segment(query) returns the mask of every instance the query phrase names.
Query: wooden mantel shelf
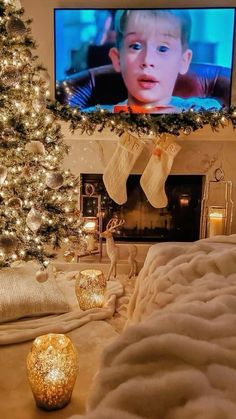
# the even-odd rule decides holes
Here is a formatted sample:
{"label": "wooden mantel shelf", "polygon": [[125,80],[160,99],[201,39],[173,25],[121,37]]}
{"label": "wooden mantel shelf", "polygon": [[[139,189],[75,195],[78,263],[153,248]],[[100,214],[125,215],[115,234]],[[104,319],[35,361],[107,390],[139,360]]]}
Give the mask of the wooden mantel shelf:
{"label": "wooden mantel shelf", "polygon": [[[220,129],[219,132],[213,132],[210,126],[206,125],[203,129],[200,129],[194,132],[189,135],[184,135],[176,136],[176,140],[181,141],[197,141],[195,140],[204,141],[236,141],[236,130],[233,130],[232,126],[230,125]],[[82,140],[88,140],[99,141],[103,140],[108,141],[117,141],[118,136],[112,132],[108,129],[104,129],[101,133],[96,131],[93,135],[84,134],[80,134],[80,130],[76,130],[74,134],[72,134],[69,128],[69,123],[61,123],[62,128],[62,132],[64,136],[65,140],[75,141]]]}

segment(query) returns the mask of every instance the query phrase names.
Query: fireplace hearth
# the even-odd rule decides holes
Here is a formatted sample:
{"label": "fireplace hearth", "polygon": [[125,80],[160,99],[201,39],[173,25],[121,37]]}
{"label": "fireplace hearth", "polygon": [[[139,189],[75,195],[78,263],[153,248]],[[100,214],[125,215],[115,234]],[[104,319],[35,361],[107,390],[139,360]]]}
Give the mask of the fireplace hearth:
{"label": "fireplace hearth", "polygon": [[[103,216],[102,224],[104,230],[110,218],[117,216],[117,217],[126,219],[123,227],[114,234],[114,238],[120,241],[149,242],[176,241],[194,241],[200,239],[201,211],[201,207],[205,177],[201,175],[169,175],[165,185],[165,189],[168,199],[168,206],[159,210],[150,205],[140,185],[140,179],[141,175],[130,175],[127,181],[127,202],[123,205],[118,205],[110,198],[105,189],[102,178],[102,174],[81,174],[82,194],[86,193],[86,185],[93,185],[94,190],[94,194],[101,195],[101,209]],[[93,204],[93,199],[91,199],[90,207],[86,207],[87,215],[96,216],[96,209]]]}

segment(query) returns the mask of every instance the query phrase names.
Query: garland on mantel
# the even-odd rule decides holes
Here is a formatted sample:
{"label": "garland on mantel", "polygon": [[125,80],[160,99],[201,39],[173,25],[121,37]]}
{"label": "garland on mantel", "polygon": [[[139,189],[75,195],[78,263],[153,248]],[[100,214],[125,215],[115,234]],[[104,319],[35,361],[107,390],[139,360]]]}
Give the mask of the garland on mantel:
{"label": "garland on mantel", "polygon": [[231,124],[233,128],[236,128],[236,106],[232,106],[228,109],[224,108],[218,111],[212,110],[204,110],[196,112],[193,107],[190,110],[175,114],[151,114],[119,113],[113,114],[99,106],[94,112],[88,113],[80,111],[78,108],[72,108],[67,105],[62,105],[56,101],[48,103],[48,108],[54,113],[57,118],[70,123],[70,131],[80,130],[81,134],[84,133],[91,135],[95,132],[101,132],[106,128],[120,136],[127,130],[140,136],[153,135],[159,135],[164,133],[178,136],[182,134],[188,135],[192,132],[202,128],[206,125],[210,125],[213,132],[219,131],[219,129]]}

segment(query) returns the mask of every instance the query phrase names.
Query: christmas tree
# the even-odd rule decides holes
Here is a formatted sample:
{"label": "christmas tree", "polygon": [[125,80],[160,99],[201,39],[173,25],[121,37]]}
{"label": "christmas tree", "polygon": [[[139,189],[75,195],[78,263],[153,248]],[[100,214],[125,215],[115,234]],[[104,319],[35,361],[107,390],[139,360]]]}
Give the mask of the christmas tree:
{"label": "christmas tree", "polygon": [[81,234],[81,221],[77,210],[79,186],[79,179],[74,177],[69,170],[65,171],[62,167],[63,159],[68,148],[63,141],[60,126],[47,106],[49,78],[44,68],[37,64],[37,57],[33,53],[36,46],[31,36],[30,21],[23,21],[23,9],[17,9],[13,0],[0,0],[0,47],[1,51],[0,70],[0,100],[1,104],[0,123],[0,267],[10,266],[13,261],[20,260],[28,261],[34,259],[41,263],[42,268],[47,266],[49,258],[53,256],[53,249],[57,248],[64,241],[78,242]]}

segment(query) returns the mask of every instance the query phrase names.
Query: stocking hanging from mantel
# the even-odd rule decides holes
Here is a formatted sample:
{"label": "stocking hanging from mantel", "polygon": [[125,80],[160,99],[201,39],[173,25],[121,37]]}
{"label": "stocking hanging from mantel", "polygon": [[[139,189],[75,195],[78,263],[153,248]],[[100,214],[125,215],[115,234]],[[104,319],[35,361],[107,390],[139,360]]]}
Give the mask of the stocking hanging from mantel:
{"label": "stocking hanging from mantel", "polygon": [[168,202],[167,197],[165,191],[165,183],[168,176],[171,170],[172,165],[175,157],[181,148],[180,145],[176,144],[172,139],[162,138],[157,143],[153,150],[149,161],[141,177],[140,182],[141,186],[151,205],[156,208],[163,208],[167,206]]}
{"label": "stocking hanging from mantel", "polygon": [[114,201],[120,205],[124,204],[127,200],[126,183],[128,177],[138,157],[142,151],[144,146],[144,141],[141,140],[129,133],[125,133],[119,138],[116,149],[104,172],[103,177],[103,181],[107,191],[109,195]]}
{"label": "stocking hanging from mantel", "polygon": [[[120,205],[124,204],[127,200],[126,183],[128,177],[137,159],[141,153],[145,144],[145,141],[136,137],[129,133],[124,133],[119,140],[115,151],[104,172],[103,177],[104,184],[109,195],[114,201]],[[172,140],[164,135],[156,141],[149,161],[144,171],[140,180],[141,185],[149,201],[153,207],[162,208],[167,205],[167,199],[164,188],[165,182],[171,170],[174,158],[177,154],[181,147]]]}

